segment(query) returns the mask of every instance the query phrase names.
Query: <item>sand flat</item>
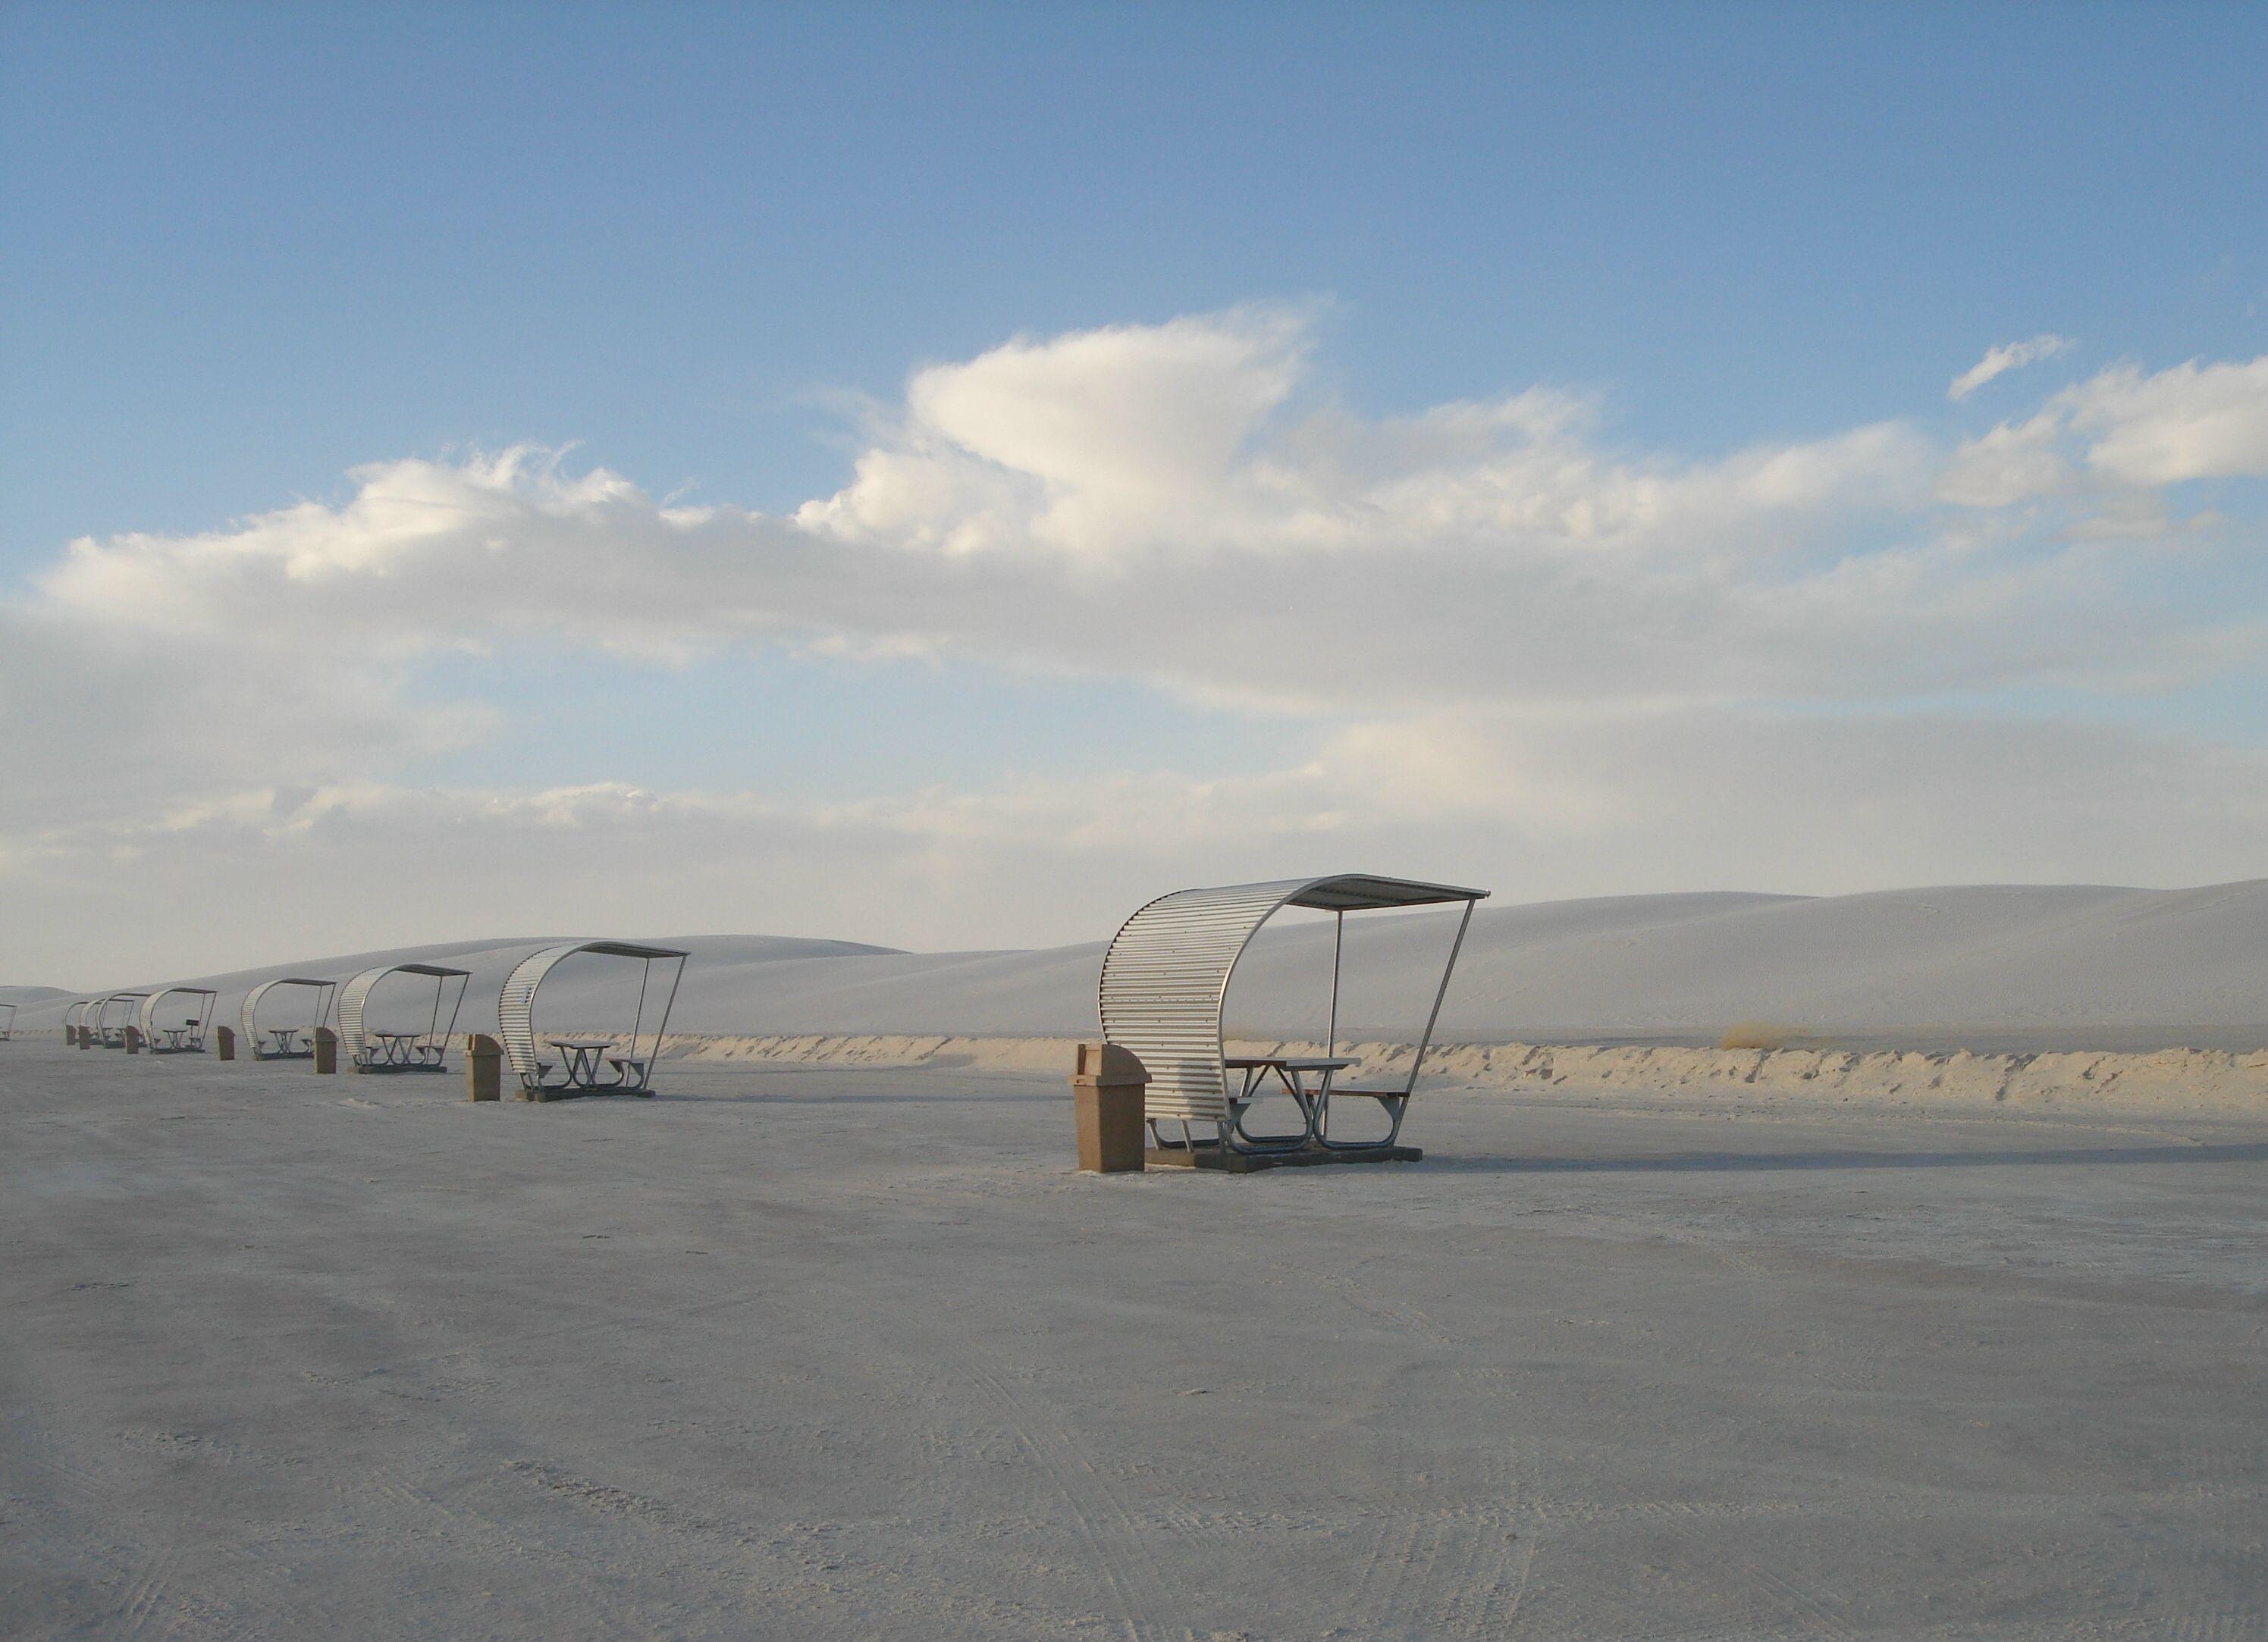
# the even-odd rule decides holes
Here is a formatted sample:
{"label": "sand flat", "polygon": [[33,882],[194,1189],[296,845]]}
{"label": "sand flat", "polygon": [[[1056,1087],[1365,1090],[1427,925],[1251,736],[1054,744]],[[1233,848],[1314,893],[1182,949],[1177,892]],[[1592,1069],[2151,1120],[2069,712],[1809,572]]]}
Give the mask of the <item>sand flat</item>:
{"label": "sand flat", "polygon": [[671,1064],[659,1101],[471,1107],[455,1079],[313,1078],[303,1065],[131,1059],[22,1039],[0,1048],[0,1631],[13,1636],[1479,1637],[2242,1634],[2268,1627],[2268,1122],[1671,1108],[1648,1099],[1434,1093],[1412,1117],[1423,1165],[1253,1177],[1072,1175],[1063,1085],[1044,1073]]}

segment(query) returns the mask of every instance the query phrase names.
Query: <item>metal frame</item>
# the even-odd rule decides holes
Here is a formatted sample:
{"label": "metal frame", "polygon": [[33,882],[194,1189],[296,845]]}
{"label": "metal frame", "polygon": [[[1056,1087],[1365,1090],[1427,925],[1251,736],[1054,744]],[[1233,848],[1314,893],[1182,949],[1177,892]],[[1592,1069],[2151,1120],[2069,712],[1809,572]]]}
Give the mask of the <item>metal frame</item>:
{"label": "metal frame", "polygon": [[[1138,908],[1114,936],[1103,956],[1097,1001],[1104,1038],[1135,1053],[1149,1073],[1145,1110],[1155,1143],[1165,1148],[1216,1145],[1244,1152],[1296,1150],[1312,1144],[1334,1150],[1370,1150],[1394,1144],[1423,1064],[1475,905],[1491,892],[1364,874],[1344,875],[1180,890]],[[1270,1068],[1245,1068],[1241,1086],[1231,1090],[1223,1021],[1226,999],[1236,968],[1260,928],[1288,905],[1336,914],[1326,1060],[1335,1057],[1345,912],[1410,908],[1460,902],[1465,907],[1407,1079],[1400,1090],[1348,1090],[1342,1093],[1379,1100],[1391,1126],[1383,1141],[1333,1141],[1328,1133],[1332,1070],[1323,1068],[1319,1090],[1306,1091],[1279,1066],[1274,1075],[1300,1108],[1305,1125],[1297,1135],[1253,1136],[1243,1127],[1246,1114],[1265,1088]],[[1160,1123],[1177,1124],[1182,1138],[1169,1142]],[[1200,1140],[1193,1124],[1213,1128],[1215,1139]]]}
{"label": "metal frame", "polygon": [[[338,992],[336,1002],[340,1045],[355,1071],[367,1073],[446,1071],[446,1050],[453,1035],[471,973],[468,970],[443,965],[407,962],[373,967],[351,977]],[[364,1023],[365,1006],[372,990],[386,978],[397,974],[431,977],[434,983],[434,1001],[428,1031],[406,1041],[392,1038],[376,1045]],[[446,1028],[441,1024],[441,1004],[451,977],[457,981]]]}
{"label": "metal frame", "polygon": [[[556,945],[530,953],[510,972],[498,998],[498,1034],[503,1049],[526,1094],[539,1098],[608,1093],[651,1095],[652,1069],[659,1056],[662,1036],[689,954],[686,951],[610,940]],[[556,1066],[542,1058],[534,1036],[534,1005],[538,988],[560,962],[581,953],[643,961],[637,1004],[627,1055],[607,1057],[616,1075],[612,1082],[575,1078],[571,1061]],[[645,1029],[645,1013],[656,961],[674,961],[668,988],[650,1035]],[[651,1049],[641,1054],[641,1041],[651,1036]],[[584,1063],[595,1069],[595,1054]]]}
{"label": "metal frame", "polygon": [[[100,1047],[123,1049],[125,1045],[125,1032],[129,1027],[136,1025],[136,1017],[138,1005],[151,995],[145,992],[128,991],[107,995],[96,1002],[92,1011],[95,1042]],[[126,1005],[124,1016],[114,1027],[107,1018],[114,1003]]]}
{"label": "metal frame", "polygon": [[93,1000],[82,998],[67,1006],[64,1018],[67,1042],[71,1041],[71,1035],[75,1029],[84,1026],[88,1011],[92,1007]]}
{"label": "metal frame", "polygon": [[[144,995],[137,1012],[137,1022],[146,1051],[154,1054],[204,1053],[206,1038],[219,993],[209,988],[172,984]],[[178,1043],[160,1044],[155,1022],[157,1007],[166,998],[176,994],[205,998],[209,1002],[199,1016],[188,1020],[182,1039]]]}
{"label": "metal frame", "polygon": [[[335,980],[288,976],[261,983],[246,994],[239,1011],[240,1032],[251,1060],[311,1058],[313,1055],[313,1031],[329,1023],[339,985]],[[261,1049],[261,1030],[256,1024],[257,1010],[269,991],[277,987],[310,988],[319,990],[317,1019],[307,1031],[307,1048],[300,1049],[295,1037],[290,1049]],[[269,1028],[270,1035],[281,1029]]]}
{"label": "metal frame", "polygon": [[12,1028],[18,1006],[13,1003],[0,1003],[0,1011],[5,1011],[4,1018],[0,1018],[0,1042],[9,1041],[12,1034]]}

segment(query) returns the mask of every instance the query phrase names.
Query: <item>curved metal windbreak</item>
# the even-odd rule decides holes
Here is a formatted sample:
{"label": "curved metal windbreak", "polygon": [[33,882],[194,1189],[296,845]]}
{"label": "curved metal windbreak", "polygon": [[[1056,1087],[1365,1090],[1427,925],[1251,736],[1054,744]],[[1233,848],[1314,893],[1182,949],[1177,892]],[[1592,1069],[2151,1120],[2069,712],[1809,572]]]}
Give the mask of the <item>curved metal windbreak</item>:
{"label": "curved metal windbreak", "polygon": [[[146,1049],[153,1053],[202,1053],[217,993],[210,989],[189,986],[168,986],[142,997],[136,1021]],[[195,1016],[188,1017],[175,1037],[176,1028],[159,1028],[157,1023],[158,1011],[166,998],[180,996],[207,1000]]]}
{"label": "curved metal windbreak", "polygon": [[[498,1036],[512,1069],[527,1091],[567,1089],[577,1086],[550,1079],[554,1065],[543,1059],[536,1042],[534,1022],[534,999],[542,982],[561,961],[580,953],[643,960],[638,999],[628,1054],[622,1058],[641,1069],[634,1074],[625,1067],[622,1084],[608,1086],[643,1091],[659,1055],[661,1039],[688,954],[683,951],[611,940],[563,944],[536,950],[520,961],[506,979],[498,999]],[[645,1026],[653,962],[675,961],[669,984],[650,1033]]]}
{"label": "curved metal windbreak", "polygon": [[[471,972],[450,967],[412,962],[373,967],[351,977],[338,992],[337,1005],[339,1042],[350,1064],[366,1071],[405,1069],[439,1071],[448,1039],[453,1035]],[[365,1008],[372,990],[387,977],[398,974],[424,976],[434,980],[434,1002],[428,1029],[407,1046],[416,1052],[415,1059],[389,1058],[364,1026]],[[441,1007],[451,978],[457,980],[446,1027],[442,1025]]]}
{"label": "curved metal windbreak", "polygon": [[150,995],[142,991],[113,993],[94,1003],[91,1017],[96,1042],[105,1048],[124,1048],[126,1029],[135,1022],[136,1006]]}
{"label": "curved metal windbreak", "polygon": [[[314,989],[317,992],[314,1027],[328,1024],[339,983],[331,980],[300,977],[278,977],[258,984],[245,996],[240,1010],[240,1035],[253,1060],[312,1057],[313,1048],[300,1049],[293,1037],[290,1047],[263,1046],[261,1030],[257,1024],[257,1014],[262,1000],[276,988]],[[274,1035],[275,1028],[269,1029],[269,1035]]]}
{"label": "curved metal windbreak", "polygon": [[83,998],[69,1005],[65,1012],[64,1020],[67,1030],[84,1025],[87,1012],[92,1008],[93,1000]]}
{"label": "curved metal windbreak", "polygon": [[1145,1108],[1150,1117],[1226,1123],[1229,1115],[1220,1019],[1226,987],[1244,949],[1258,929],[1309,881],[1279,881],[1177,891],[1146,903],[1123,924],[1103,955],[1098,1005],[1104,1038],[1135,1053],[1150,1076]]}
{"label": "curved metal windbreak", "polygon": [[[1489,892],[1358,874],[1180,890],[1146,903],[1123,924],[1105,952],[1099,986],[1099,1009],[1104,1038],[1135,1053],[1149,1074],[1145,1112],[1150,1119],[1229,1125],[1233,1120],[1221,1016],[1230,981],[1251,939],[1275,913],[1290,905],[1331,911],[1406,908],[1462,901],[1469,908]],[[1433,1020],[1430,1020],[1410,1074],[1412,1087],[1430,1039]],[[1338,954],[1335,949],[1332,988],[1335,1040]],[[1449,978],[1446,968],[1434,1004],[1435,1020]]]}

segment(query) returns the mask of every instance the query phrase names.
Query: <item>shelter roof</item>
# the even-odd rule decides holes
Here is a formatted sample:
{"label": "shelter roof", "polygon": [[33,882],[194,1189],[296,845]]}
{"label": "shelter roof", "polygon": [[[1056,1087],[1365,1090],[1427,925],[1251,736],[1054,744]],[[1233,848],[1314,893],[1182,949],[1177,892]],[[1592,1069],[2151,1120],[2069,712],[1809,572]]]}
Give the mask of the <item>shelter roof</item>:
{"label": "shelter roof", "polygon": [[1489,898],[1490,891],[1364,874],[1343,874],[1314,880],[1287,897],[1285,904],[1332,911],[1414,907]]}

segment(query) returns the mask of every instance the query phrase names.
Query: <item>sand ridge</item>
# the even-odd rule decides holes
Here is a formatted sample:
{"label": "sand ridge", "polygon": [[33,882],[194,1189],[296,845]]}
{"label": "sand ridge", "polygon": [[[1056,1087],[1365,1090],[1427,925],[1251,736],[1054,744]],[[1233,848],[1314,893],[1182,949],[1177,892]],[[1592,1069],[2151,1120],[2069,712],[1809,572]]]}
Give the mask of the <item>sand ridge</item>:
{"label": "sand ridge", "polygon": [[[1485,903],[1475,916],[1436,1035],[1461,1042],[1713,1043],[1735,1023],[1757,1020],[1870,1047],[2021,1049],[2268,1049],[2268,879],[2171,891],[2080,886],[1972,886],[1816,898],[1727,893],[1625,896],[1528,904]],[[652,938],[693,953],[671,1021],[679,1031],[761,1035],[949,1034],[1005,1037],[1077,1036],[1094,1030],[1101,941],[1027,951],[904,953],[836,940],[663,934]],[[1341,1036],[1413,1036],[1425,1017],[1455,917],[1424,913],[1348,919]],[[1287,914],[1262,932],[1240,966],[1228,999],[1231,1032],[1256,1036],[1321,1035],[1333,934],[1329,920]],[[497,990],[514,961],[544,941],[520,936],[284,962],[182,978],[218,990],[225,1020],[251,985],[284,973],[345,976],[378,961],[429,958],[471,969],[464,1024],[493,1020]],[[566,1017],[587,1020],[607,1000],[607,976],[597,968],[556,974],[543,994]],[[21,1027],[59,1027],[63,1006],[80,993],[24,998]],[[145,976],[111,979],[139,990],[159,983]]]}
{"label": "sand ridge", "polygon": [[[1837,1102],[1958,1109],[2059,1106],[2078,1111],[2234,1116],[2268,1115],[2268,1052],[2173,1049],[2140,1053],[2078,1052],[1989,1054],[1803,1048],[1734,1049],[1657,1046],[1516,1044],[1443,1044],[1429,1053],[1421,1088],[1447,1086],[1509,1093],[1618,1091],[1756,1102]],[[1071,1040],[908,1035],[671,1035],[663,1053],[672,1058],[839,1068],[950,1067],[1002,1072],[1068,1071]],[[1338,1045],[1337,1051],[1359,1061],[1364,1081],[1406,1077],[1413,1045],[1376,1042]],[[1320,1042],[1292,1040],[1249,1040],[1231,1043],[1231,1053],[1310,1055],[1322,1052]]]}

